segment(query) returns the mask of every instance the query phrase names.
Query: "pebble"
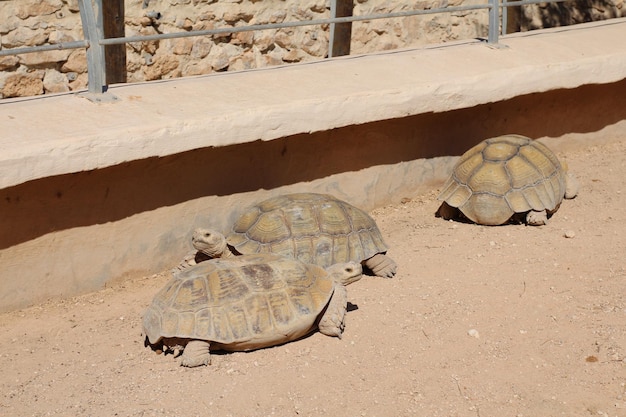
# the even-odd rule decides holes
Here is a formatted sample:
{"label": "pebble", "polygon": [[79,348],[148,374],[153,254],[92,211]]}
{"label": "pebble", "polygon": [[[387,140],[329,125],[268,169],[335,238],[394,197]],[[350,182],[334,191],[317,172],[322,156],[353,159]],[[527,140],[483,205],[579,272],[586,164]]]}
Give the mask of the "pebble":
{"label": "pebble", "polygon": [[467,332],[469,336],[473,337],[478,339],[480,337],[479,332],[475,329],[471,329]]}
{"label": "pebble", "polygon": [[575,236],[575,232],[572,230],[566,230],[564,234],[564,237],[569,238],[574,238]]}

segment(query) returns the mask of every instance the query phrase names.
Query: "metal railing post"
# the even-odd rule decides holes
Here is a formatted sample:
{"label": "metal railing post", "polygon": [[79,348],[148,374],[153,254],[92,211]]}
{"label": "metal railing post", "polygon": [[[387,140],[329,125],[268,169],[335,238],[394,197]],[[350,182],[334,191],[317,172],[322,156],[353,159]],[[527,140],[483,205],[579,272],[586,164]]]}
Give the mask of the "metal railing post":
{"label": "metal railing post", "polygon": [[488,40],[488,44],[497,44],[498,42],[500,29],[499,12],[499,8],[500,8],[498,0],[489,0],[489,6],[490,4],[489,13]]}
{"label": "metal railing post", "polygon": [[104,47],[100,42],[103,38],[102,11],[102,0],[93,0],[95,7],[91,0],[78,0],[82,25],[85,39],[90,43],[87,49],[88,79],[88,89],[89,93],[97,95],[103,94],[107,90],[106,79],[106,71]]}

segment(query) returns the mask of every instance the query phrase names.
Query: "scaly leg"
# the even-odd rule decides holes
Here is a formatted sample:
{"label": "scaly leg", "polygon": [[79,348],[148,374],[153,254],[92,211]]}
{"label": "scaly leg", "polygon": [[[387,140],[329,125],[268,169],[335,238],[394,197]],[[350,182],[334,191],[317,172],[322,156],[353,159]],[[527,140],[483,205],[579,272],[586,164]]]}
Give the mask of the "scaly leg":
{"label": "scaly leg", "polygon": [[526,220],[527,224],[535,226],[546,225],[548,222],[547,214],[546,210],[540,211],[536,211],[532,210],[527,213]]}
{"label": "scaly leg", "polygon": [[203,340],[190,340],[185,347],[181,359],[181,366],[190,367],[195,367],[203,365],[210,365],[211,361],[210,352],[210,343]]}
{"label": "scaly leg", "polygon": [[364,262],[366,267],[367,267],[377,276],[385,278],[391,278],[395,275],[397,270],[397,263],[387,256],[383,254],[377,254],[372,257],[368,259]]}
{"label": "scaly leg", "polygon": [[345,286],[336,283],[333,294],[325,311],[319,322],[319,329],[321,333],[330,336],[335,336],[341,338],[345,325],[345,317],[347,310],[347,291]]}

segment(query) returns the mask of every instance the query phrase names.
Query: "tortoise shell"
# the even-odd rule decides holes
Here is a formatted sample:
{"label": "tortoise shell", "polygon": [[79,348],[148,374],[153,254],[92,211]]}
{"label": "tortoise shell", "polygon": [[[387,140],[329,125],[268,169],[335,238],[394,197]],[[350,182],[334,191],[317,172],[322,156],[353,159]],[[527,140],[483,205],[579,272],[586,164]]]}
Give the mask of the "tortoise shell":
{"label": "tortoise shell", "polygon": [[469,219],[476,223],[486,225],[498,225],[506,223],[514,214],[532,211],[552,213],[557,210],[565,195],[567,178],[565,170],[556,156],[551,150],[541,143],[519,135],[505,135],[499,137],[488,139],[471,148],[461,156],[438,198],[452,207],[457,208]]}
{"label": "tortoise shell", "polygon": [[388,250],[378,227],[373,219],[364,211],[330,195],[311,193],[298,193],[278,196],[256,204],[243,213],[233,226],[230,233],[226,237],[228,244],[241,254],[262,253],[276,253],[297,258],[304,262],[326,267],[334,264],[352,261],[361,262]]}
{"label": "tortoise shell", "polygon": [[270,254],[258,254],[206,261],[177,273],[154,298],[144,315],[143,322],[144,332],[152,345],[166,338],[210,340],[212,348],[228,350],[248,350],[275,345],[297,339],[311,332],[315,327],[317,318],[327,305],[333,293],[335,283],[329,273],[319,266],[307,264],[291,258]]}

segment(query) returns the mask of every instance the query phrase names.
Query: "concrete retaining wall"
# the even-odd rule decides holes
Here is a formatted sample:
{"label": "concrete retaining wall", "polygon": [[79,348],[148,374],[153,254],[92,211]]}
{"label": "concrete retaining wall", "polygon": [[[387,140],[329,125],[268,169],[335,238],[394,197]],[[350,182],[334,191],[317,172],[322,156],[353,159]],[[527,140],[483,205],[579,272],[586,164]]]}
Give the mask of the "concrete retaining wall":
{"label": "concrete retaining wall", "polygon": [[573,143],[595,141],[626,132],[626,52],[617,34],[625,32],[626,20],[620,19],[607,23],[507,37],[502,43],[508,48],[492,49],[479,42],[326,61],[322,63],[112,88],[116,101],[99,105],[74,94],[2,101],[0,112],[2,128],[0,163],[0,310],[14,309],[51,297],[68,296],[101,288],[114,281],[171,268],[189,249],[190,230],[200,225],[225,229],[239,209],[259,199],[283,192],[306,190],[332,193],[368,210],[437,188],[447,175],[456,155],[484,138],[511,132],[547,140],[558,149]]}

